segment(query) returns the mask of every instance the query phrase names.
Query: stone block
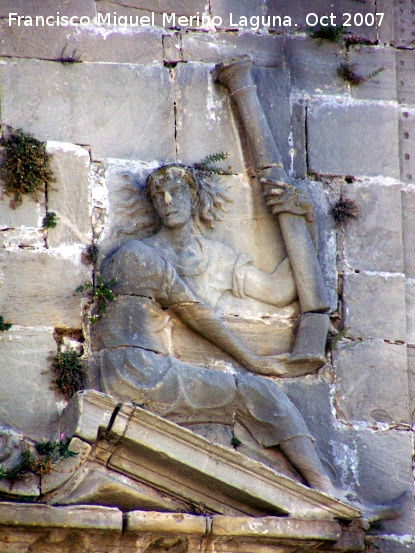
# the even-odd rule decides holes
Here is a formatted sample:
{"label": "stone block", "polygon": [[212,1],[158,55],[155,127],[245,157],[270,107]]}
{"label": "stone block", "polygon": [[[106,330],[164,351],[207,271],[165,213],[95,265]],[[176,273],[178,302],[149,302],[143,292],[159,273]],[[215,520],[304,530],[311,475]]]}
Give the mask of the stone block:
{"label": "stone block", "polygon": [[410,186],[402,191],[402,211],[403,241],[404,263],[404,272],[407,277],[415,277],[415,250],[414,246],[415,238],[415,220],[413,216],[415,208],[415,191]]}
{"label": "stone block", "polygon": [[406,341],[406,336],[405,305],[405,287],[404,276],[394,276],[372,275],[360,273],[345,273],[344,278],[343,302],[344,314],[344,325],[349,328],[350,335],[361,338],[376,338],[394,341]]}
{"label": "stone block", "polygon": [[[182,0],[179,2],[176,0],[112,0],[111,1],[117,11],[118,6],[122,7],[135,8],[143,10],[153,11],[157,13],[175,13],[178,15],[186,15],[188,16],[195,15],[198,11],[201,15],[205,9],[205,4],[204,0]],[[101,3],[100,0],[96,3]]]}
{"label": "stone block", "polygon": [[414,516],[412,462],[412,444],[413,436],[411,431],[390,430],[386,431],[371,432],[363,431],[350,434],[348,443],[352,456],[354,451],[358,452],[357,462],[352,469],[355,473],[358,483],[356,490],[358,498],[365,504],[386,504],[395,500],[403,493],[407,494],[404,501],[402,514],[398,519],[382,521],[381,534],[402,536],[413,533],[414,521]]}
{"label": "stone block", "polygon": [[55,212],[58,220],[55,228],[47,229],[47,242],[49,247],[54,247],[65,244],[90,244],[92,237],[90,214],[91,203],[90,198],[89,169],[90,163],[89,152],[82,147],[64,143],[48,142],[48,151],[51,156],[51,165],[56,181],[48,190],[48,212]]}
{"label": "stone block", "polygon": [[80,64],[64,65],[52,62],[32,60],[16,60],[1,66],[3,99],[2,106],[2,118],[10,125],[33,133],[37,138],[90,145],[93,159],[101,159],[106,157],[131,158],[146,160],[157,158],[165,162],[172,161],[175,155],[174,142],[174,122],[172,89],[168,70],[158,66],[140,66],[105,64]]}
{"label": "stone block", "polygon": [[0,313],[9,321],[17,325],[81,328],[81,309],[82,295],[74,293],[75,289],[86,281],[91,279],[91,270],[81,263],[81,248],[69,246],[60,250],[32,251],[23,250],[17,251],[4,251],[0,253],[1,267],[0,274],[2,285],[0,289]]}
{"label": "stone block", "polygon": [[45,247],[44,229],[11,229],[6,227],[6,230],[0,230],[0,240],[3,249],[9,249],[13,250],[26,248],[35,249],[40,249]]}
{"label": "stone block", "polygon": [[[154,20],[155,26],[163,27],[163,17],[162,13],[157,13],[152,10],[140,9],[132,7],[128,7],[114,2],[103,0],[96,0],[97,21],[102,21],[102,19],[106,17],[109,12],[112,16],[115,11],[118,18],[119,17],[133,17],[135,22],[135,18],[148,17],[152,18],[154,12]],[[100,16],[97,14],[103,14]]]}
{"label": "stone block", "polygon": [[278,68],[253,68],[252,74],[255,85],[256,83],[258,97],[268,122],[275,141],[288,174],[291,166],[291,154],[289,145],[291,133],[291,110],[289,101],[290,95],[289,77],[286,70]]}
{"label": "stone block", "polygon": [[208,63],[218,63],[233,56],[245,54],[250,55],[255,65],[260,66],[275,67],[279,67],[283,65],[283,47],[284,37],[273,35],[255,35],[247,33],[236,33],[222,32],[218,31],[216,34],[200,33],[184,33],[182,37],[183,53],[185,61],[190,61]]}
{"label": "stone block", "polygon": [[0,417],[3,423],[17,429],[27,436],[38,441],[57,438],[59,427],[59,411],[64,405],[63,397],[50,389],[53,381],[53,375],[50,370],[50,353],[56,351],[56,345],[51,330],[25,329],[13,326],[9,331],[1,333],[0,340],[0,355],[2,367],[0,374]]}
{"label": "stone block", "polygon": [[341,175],[358,175],[375,176],[380,175],[398,178],[400,173],[398,149],[398,112],[394,105],[358,103],[352,104],[338,100],[313,101],[309,106],[307,116],[308,159],[309,170],[318,174]]}
{"label": "stone block", "polygon": [[336,404],[339,417],[347,421],[354,420],[370,422],[399,423],[408,423],[410,418],[409,413],[409,401],[406,345],[385,344],[384,342],[358,343],[349,342],[348,344],[337,349],[335,356],[336,380]]}
{"label": "stone block", "polygon": [[397,91],[396,80],[397,76],[396,67],[396,56],[395,49],[390,47],[374,46],[358,46],[349,50],[350,54],[350,62],[352,65],[357,64],[355,71],[358,75],[367,76],[383,67],[385,69],[359,86],[350,86],[351,96],[354,98],[393,101],[397,99]]}
{"label": "stone block", "polygon": [[377,26],[378,36],[380,42],[386,44],[394,44],[395,30],[395,3],[388,0],[376,0],[376,11],[384,14],[382,24]]}
{"label": "stone block", "polygon": [[39,16],[52,16],[56,18],[58,10],[60,17],[65,16],[71,17],[75,15],[80,18],[84,16],[92,19],[95,15],[95,4],[94,0],[66,0],[57,4],[56,0],[42,0],[42,2],[30,2],[24,1],[18,2],[15,0],[2,0],[0,8],[0,17],[8,17],[10,13],[18,13],[18,15],[34,17]]}
{"label": "stone block", "polygon": [[342,192],[345,198],[352,200],[359,208],[358,218],[349,218],[344,226],[344,254],[347,265],[353,269],[403,273],[403,250],[401,185],[383,185],[382,181],[372,181],[343,185]]}
{"label": "stone block", "polygon": [[406,313],[407,335],[407,343],[411,345],[415,345],[415,281],[412,279],[407,279],[405,284],[406,286]]}
{"label": "stone block", "polygon": [[293,146],[292,153],[294,177],[298,179],[304,179],[307,175],[307,168],[306,133],[306,104],[303,100],[298,102],[294,102],[292,106],[292,136]]}
{"label": "stone block", "polygon": [[[360,2],[357,7],[355,0],[338,0],[329,4],[326,0],[310,0],[306,2],[292,2],[289,0],[267,0],[268,11],[266,15],[287,16],[291,17],[292,28],[296,30],[307,30],[307,25],[314,28],[316,24],[316,20],[313,16],[307,21],[307,14],[315,14],[319,17],[332,14],[335,16],[334,22],[335,26],[341,26],[347,20],[346,13],[350,13],[351,17],[349,22],[351,26],[347,27],[347,31],[358,35],[368,40],[375,41],[377,37],[376,34],[376,25],[369,25],[356,26],[354,23],[354,17],[356,13],[361,13],[364,17],[368,14],[374,14],[376,10],[374,0],[370,0],[365,2]],[[287,28],[275,27],[276,30],[282,31]]]}
{"label": "stone block", "polygon": [[164,63],[177,63],[183,61],[183,55],[181,38],[181,34],[177,33],[171,35],[165,35],[162,37],[163,51],[163,57]]}
{"label": "stone block", "polygon": [[414,153],[415,143],[415,108],[402,108],[399,113],[399,126],[400,160],[401,180],[408,183],[415,183],[415,157]]}
{"label": "stone block", "polygon": [[336,231],[333,219],[330,215],[331,207],[327,199],[326,193],[323,184],[317,181],[301,180],[303,181],[296,181],[295,184],[306,191],[314,207],[317,230],[317,241],[318,257],[324,278],[328,291],[329,302],[332,310],[336,310],[338,301],[337,284],[338,277],[337,270],[337,266]]}
{"label": "stone block", "polygon": [[337,68],[342,60],[345,52],[344,46],[337,43],[328,43],[321,46],[318,40],[307,38],[287,37],[285,45],[285,54],[287,67],[290,72],[292,86],[297,89],[308,92],[313,95],[318,94],[342,94],[346,95],[348,92],[348,86],[341,80],[337,74]]}
{"label": "stone block", "polygon": [[413,424],[415,420],[415,347],[411,345],[407,349],[408,364],[409,398],[409,404],[411,419],[411,423]]}
{"label": "stone block", "polygon": [[[232,0],[211,0],[210,4],[212,16],[221,18],[221,24],[215,26],[222,28],[243,28],[246,30],[250,30],[249,21],[251,17],[266,15],[266,0],[245,0],[236,2]],[[238,24],[242,16],[248,20],[248,26],[245,26]]]}
{"label": "stone block", "polygon": [[412,553],[414,546],[414,542],[412,538],[408,536],[408,541],[402,542],[399,537],[391,536],[374,535],[368,534],[366,540],[367,544],[373,544],[372,549],[381,551],[383,553]]}
{"label": "stone block", "polygon": [[[5,229],[19,229],[24,232],[29,229],[38,228],[42,226],[42,220],[46,213],[44,204],[37,202],[30,196],[25,196],[21,205],[15,209],[10,208],[10,204],[11,196],[7,196],[3,194],[0,200],[0,228]],[[39,201],[44,201],[44,196],[42,193],[39,197]]]}
{"label": "stone block", "polygon": [[415,13],[413,0],[400,0],[399,3],[395,3],[395,13],[394,46],[398,48],[410,49],[415,47],[415,37],[413,32],[415,21]]}
{"label": "stone block", "polygon": [[177,122],[176,126],[178,154],[180,161],[186,164],[191,164],[201,161],[206,155],[224,151],[230,154],[229,158],[221,164],[226,168],[230,167],[232,172],[240,172],[244,170],[244,165],[240,141],[233,122],[229,97],[224,88],[213,84],[209,66],[194,63],[180,64],[176,73],[177,101]]}
{"label": "stone block", "polygon": [[396,53],[397,88],[398,101],[405,104],[415,105],[415,91],[413,85],[415,78],[415,50],[397,50]]}

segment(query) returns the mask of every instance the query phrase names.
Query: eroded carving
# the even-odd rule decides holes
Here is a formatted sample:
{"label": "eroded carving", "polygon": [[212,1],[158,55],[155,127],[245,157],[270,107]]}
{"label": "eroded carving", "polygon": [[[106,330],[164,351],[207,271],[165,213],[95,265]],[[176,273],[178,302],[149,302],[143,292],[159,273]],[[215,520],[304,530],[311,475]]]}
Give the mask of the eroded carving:
{"label": "eroded carving", "polygon": [[[285,258],[270,275],[254,267],[246,255],[239,255],[224,243],[210,240],[197,231],[197,227],[216,219],[218,207],[217,196],[223,197],[223,191],[207,187],[188,168],[169,165],[154,172],[147,178],[146,193],[161,221],[160,231],[148,239],[128,241],[104,262],[100,273],[105,280],[117,279],[113,290],[118,299],[108,306],[106,317],[101,319],[95,329],[100,347],[100,372],[103,391],[122,399],[129,399],[174,422],[185,425],[213,423],[231,426],[237,421],[265,448],[278,446],[310,485],[328,493],[334,493],[333,486],[314,449],[312,438],[300,413],[274,382],[251,374],[285,376],[290,374],[290,354],[263,356],[256,355],[223,323],[217,311],[224,296],[230,293],[242,302],[247,298],[278,306],[285,306],[296,300],[297,289],[289,260]],[[233,374],[216,371],[209,368],[184,363],[172,355],[169,323],[172,315],[230,355],[244,368]],[[294,206],[291,189],[280,184],[270,190],[270,195],[279,197],[279,210],[296,211],[301,203],[304,218],[313,210],[304,195]],[[326,315],[314,313],[309,317],[326,319]]]}

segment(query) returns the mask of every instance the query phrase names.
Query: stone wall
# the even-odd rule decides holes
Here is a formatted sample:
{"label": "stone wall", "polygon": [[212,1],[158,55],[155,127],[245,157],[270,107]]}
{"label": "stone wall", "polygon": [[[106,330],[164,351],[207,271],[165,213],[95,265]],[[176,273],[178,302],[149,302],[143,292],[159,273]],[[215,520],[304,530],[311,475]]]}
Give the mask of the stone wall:
{"label": "stone wall", "polygon": [[[255,62],[254,77],[262,104],[283,157],[286,171],[310,192],[316,205],[320,228],[320,257],[331,292],[333,335],[340,327],[346,329],[329,354],[330,362],[318,375],[283,381],[282,386],[303,413],[321,451],[335,468],[334,479],[350,496],[364,502],[389,502],[404,492],[413,493],[412,463],[415,386],[415,226],[411,217],[415,204],[415,41],[413,34],[414,0],[340,0],[334,8],[328,1],[249,0],[172,1],[126,0],[83,0],[32,2],[3,0],[0,7],[0,80],[1,122],[46,141],[57,181],[36,201],[29,197],[14,211],[5,195],[0,202],[0,314],[14,326],[0,335],[0,421],[36,440],[59,438],[59,416],[67,402],[52,386],[49,356],[57,351],[63,335],[73,345],[80,341],[87,358],[89,353],[89,323],[83,307],[87,300],[74,289],[92,277],[93,266],[84,259],[87,245],[98,245],[100,257],[132,236],[149,236],[155,221],[145,200],[128,229],[120,223],[129,201],[124,188],[130,172],[142,181],[151,169],[168,162],[196,163],[208,154],[226,150],[232,175],[226,178],[234,204],[212,236],[251,256],[260,267],[270,270],[283,253],[268,238],[277,228],[261,202],[258,184],[250,186],[237,121],[225,89],[213,83],[210,73],[216,63],[233,55],[249,54]],[[342,13],[385,14],[381,25],[350,27],[356,35],[350,44],[312,38],[305,24],[307,13],[323,14],[332,11],[340,22]],[[384,553],[408,553],[414,549],[413,502],[409,496],[403,517],[373,530],[371,540]],[[28,17],[57,15],[85,19],[70,26],[27,26],[9,13]],[[254,30],[244,26],[240,16],[290,16],[292,25]],[[347,55],[357,74],[364,76],[384,66],[384,71],[356,87],[341,79],[336,71]],[[211,17],[209,25],[163,27],[163,13],[190,16],[198,13]],[[100,25],[99,16],[123,16],[154,17],[155,26]],[[330,210],[341,198],[351,199],[359,208],[359,215],[336,224]],[[47,230],[41,227],[46,211],[57,213],[58,227]]]}

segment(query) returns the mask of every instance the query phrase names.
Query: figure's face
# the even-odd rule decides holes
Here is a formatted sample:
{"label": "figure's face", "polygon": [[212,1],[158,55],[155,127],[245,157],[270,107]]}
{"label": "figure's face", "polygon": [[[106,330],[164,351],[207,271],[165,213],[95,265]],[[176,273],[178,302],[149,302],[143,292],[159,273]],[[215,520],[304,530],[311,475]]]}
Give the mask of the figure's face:
{"label": "figure's face", "polygon": [[190,194],[189,185],[179,176],[173,177],[158,183],[153,186],[151,192],[151,198],[153,206],[160,218],[163,225],[169,228],[180,228],[186,225],[191,218],[192,204]]}

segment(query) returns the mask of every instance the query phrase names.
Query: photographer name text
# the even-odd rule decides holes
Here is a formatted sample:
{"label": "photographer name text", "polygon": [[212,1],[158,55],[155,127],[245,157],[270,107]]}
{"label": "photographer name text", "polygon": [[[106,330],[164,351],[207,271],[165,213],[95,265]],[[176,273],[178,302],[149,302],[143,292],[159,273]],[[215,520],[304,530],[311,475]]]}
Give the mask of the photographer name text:
{"label": "photographer name text", "polygon": [[[196,13],[196,15],[188,16],[178,15],[174,13],[161,13],[152,12],[148,15],[139,16],[135,15],[122,15],[118,16],[116,12],[108,13],[99,13],[93,19],[88,16],[75,16],[61,15],[58,11],[53,15],[46,16],[40,15],[35,16],[21,15],[14,13],[8,13],[8,26],[43,27],[65,27],[77,25],[87,26],[91,25],[121,27],[156,27],[161,15],[163,27],[172,28],[179,27],[202,28],[220,27],[244,28],[256,31],[262,28],[297,27],[290,16],[273,16],[253,15],[249,17],[229,13],[229,21],[224,25],[222,17]],[[333,13],[321,15],[312,12],[306,15],[305,24],[309,27],[340,27],[381,26],[384,16],[384,12],[370,13],[353,13],[345,12],[341,16]]]}

